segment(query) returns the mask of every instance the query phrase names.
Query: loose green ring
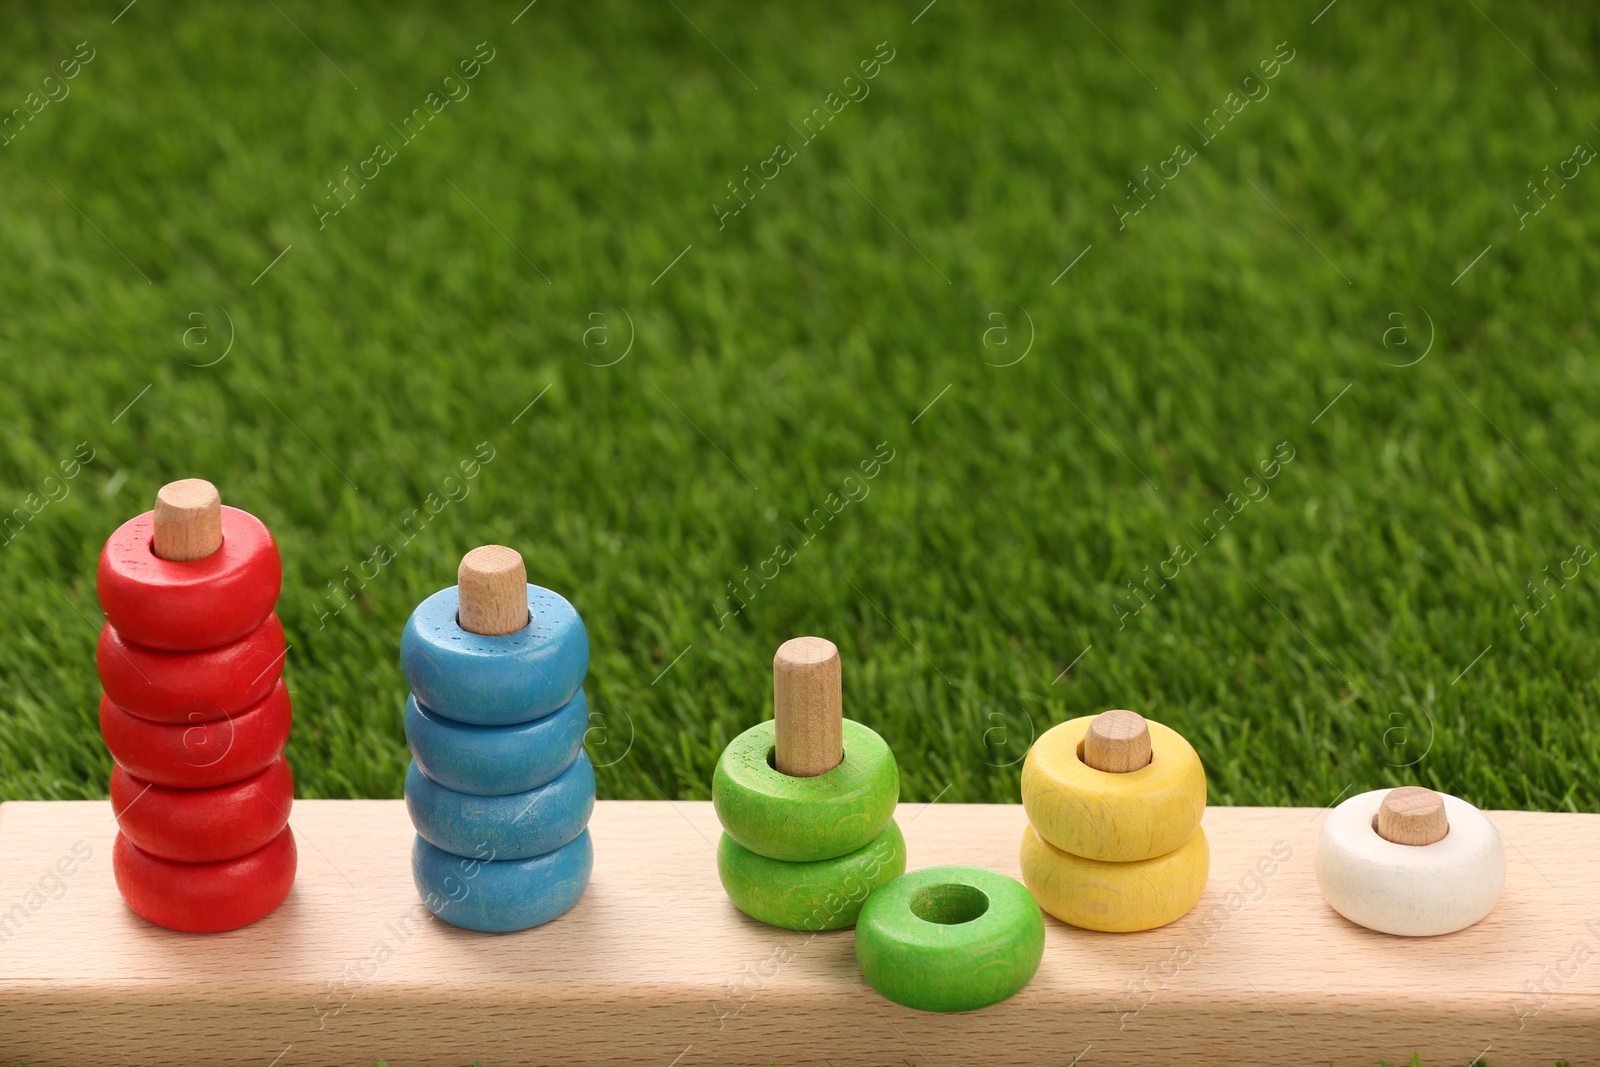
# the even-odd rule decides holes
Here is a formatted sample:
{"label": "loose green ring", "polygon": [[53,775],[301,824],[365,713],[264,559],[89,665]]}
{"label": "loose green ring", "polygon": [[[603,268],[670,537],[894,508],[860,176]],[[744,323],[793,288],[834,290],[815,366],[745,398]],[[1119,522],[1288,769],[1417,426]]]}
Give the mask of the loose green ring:
{"label": "loose green ring", "polygon": [[891,820],[875,839],[845,856],[805,863],[771,859],[752,852],[724,833],[718,847],[718,873],[729,898],[741,911],[762,922],[789,929],[810,931],[835,930],[854,925],[863,904],[877,888],[900,876],[905,871],[906,855],[904,839],[896,823]]}
{"label": "loose green ring", "polygon": [[1003,1001],[1023,989],[1036,973],[1044,953],[1044,926],[1040,910],[1029,890],[1012,878],[980,868],[946,866],[923,869],[903,876],[874,891],[859,913],[855,935],[856,958],[866,979],[880,994],[902,1005],[924,1011],[950,1012],[975,1010]]}
{"label": "loose green ring", "polygon": [[775,742],[774,722],[767,720],[743,732],[726,747],[715,769],[712,788],[715,810],[727,834],[746,850],[771,859],[809,863],[848,855],[873,841],[891,820],[898,800],[899,773],[888,744],[873,730],[847,718],[843,722],[844,759],[836,768],[816,777],[796,777],[780,773],[770,761]]}

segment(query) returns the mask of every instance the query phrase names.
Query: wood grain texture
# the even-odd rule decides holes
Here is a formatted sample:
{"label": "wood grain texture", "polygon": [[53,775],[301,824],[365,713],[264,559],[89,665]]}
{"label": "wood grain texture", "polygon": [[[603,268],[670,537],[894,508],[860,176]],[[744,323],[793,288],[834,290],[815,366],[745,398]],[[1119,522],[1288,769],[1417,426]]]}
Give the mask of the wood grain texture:
{"label": "wood grain texture", "polygon": [[1152,758],[1152,743],[1146,722],[1142,716],[1127,710],[1109,710],[1094,717],[1084,735],[1082,759],[1085,764],[1100,771],[1111,773],[1129,773],[1148,765]]}
{"label": "wood grain texture", "polygon": [[1447,835],[1449,828],[1444,802],[1438,793],[1422,787],[1406,786],[1391,790],[1381,803],[1375,823],[1375,828],[1379,835],[1388,841],[1413,846],[1425,846],[1441,840]]}
{"label": "wood grain texture", "polygon": [[500,545],[487,545],[472,549],[463,556],[458,568],[458,620],[463,630],[480,635],[497,636],[518,632],[531,622],[527,604],[527,576],[523,558],[516,550]]}
{"label": "wood grain texture", "polygon": [[805,635],[785,641],[775,653],[773,668],[775,741],[774,765],[781,773],[801,777],[819,776],[835,768],[843,760],[842,721],[842,666],[837,647],[829,640]]}
{"label": "wood grain texture", "polygon": [[[1600,1040],[1600,898],[1594,893],[1600,815],[1490,813],[1509,846],[1508,878],[1499,906],[1480,924],[1448,937],[1407,939],[1376,934],[1339,918],[1321,899],[1311,871],[1320,812],[1310,809],[1208,808],[1203,822],[1213,849],[1211,880],[1198,907],[1171,927],[1121,936],[1077,930],[1048,918],[1044,960],[1034,981],[1013,999],[979,1013],[923,1015],[879,998],[859,975],[850,931],[813,935],[768,928],[738,913],[717,881],[717,821],[709,802],[600,802],[591,824],[596,857],[592,885],[573,911],[545,927],[498,937],[457,930],[427,915],[415,896],[408,863],[413,832],[400,801],[306,801],[293,809],[302,862],[296,886],[278,911],[243,931],[201,937],[175,934],[140,922],[121,904],[111,880],[112,815],[106,802],[14,802],[0,806],[0,1061],[42,1063],[372,1064],[499,1064],[900,1063],[941,1066],[978,1063],[1097,1064],[1407,1062],[1415,1049],[1426,1064],[1545,1064],[1592,1055]],[[1020,806],[901,805],[911,869],[949,863],[987,867],[1015,876],[1024,817]]]}
{"label": "wood grain texture", "polygon": [[160,559],[183,562],[205,558],[220,548],[223,540],[220,494],[214,485],[207,480],[190,478],[167,483],[158,492],[153,512],[153,531],[152,550]]}

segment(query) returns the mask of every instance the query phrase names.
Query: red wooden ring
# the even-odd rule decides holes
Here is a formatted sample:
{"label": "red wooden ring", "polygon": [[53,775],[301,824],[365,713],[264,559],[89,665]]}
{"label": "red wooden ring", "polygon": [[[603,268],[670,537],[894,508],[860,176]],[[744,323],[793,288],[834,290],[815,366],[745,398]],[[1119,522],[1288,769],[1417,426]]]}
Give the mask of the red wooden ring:
{"label": "red wooden ring", "polygon": [[131,714],[116,705],[108,695],[101,696],[99,720],[103,738],[115,761],[133,777],[156,785],[184,789],[210,788],[238,782],[265,769],[279,756],[289,736],[292,722],[291,702],[286,686],[280,680],[265,698],[244,711],[218,719],[175,724],[152,722]]}
{"label": "red wooden ring", "polygon": [[292,830],[287,827],[263,847],[237,859],[213,863],[181,863],[159,858],[141,850],[119,832],[113,850],[113,870],[117,886],[129,908],[145,920],[168,929],[189,932],[218,932],[239,928],[267,916],[285,899],[292,885],[297,865],[297,852]]}
{"label": "red wooden ring", "polygon": [[99,561],[97,580],[100,603],[109,621],[125,640],[153,649],[175,651],[207,649],[238,640],[260,625],[272,610],[281,588],[281,561],[272,535],[257,518],[237,508],[221,507],[223,545],[215,552],[200,560],[182,562],[159,559],[153,552],[153,511],[128,520],[108,538]]}
{"label": "red wooden ring", "polygon": [[287,762],[280,757],[258,774],[232,784],[206,789],[181,789],[151,784],[134,777],[118,765],[113,768],[110,784],[111,805],[122,833],[143,851],[161,858],[186,863],[208,863],[237,858],[261,848],[286,826],[292,801],[293,781]]}
{"label": "red wooden ring", "polygon": [[282,625],[275,613],[269,613],[263,623],[236,641],[201,651],[175,652],[150,649],[127,640],[108,622],[102,629],[97,650],[98,674],[107,696],[122,711],[154,722],[190,724],[232,716],[258,703],[271,692],[281,673],[286,647]]}

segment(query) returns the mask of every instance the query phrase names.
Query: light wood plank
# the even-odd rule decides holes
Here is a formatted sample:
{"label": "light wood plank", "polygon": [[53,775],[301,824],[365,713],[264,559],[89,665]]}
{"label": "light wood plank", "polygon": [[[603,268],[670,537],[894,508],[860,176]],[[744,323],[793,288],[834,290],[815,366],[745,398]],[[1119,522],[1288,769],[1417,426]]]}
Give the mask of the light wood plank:
{"label": "light wood plank", "polygon": [[[177,935],[148,926],[121,906],[110,873],[112,818],[105,802],[0,804],[0,1062],[248,1064],[365,1063],[603,1064],[792,1063],[948,1065],[978,1063],[1096,1064],[1406,1062],[1417,1048],[1425,1064],[1465,1064],[1481,1053],[1493,1064],[1584,1061],[1600,1047],[1600,894],[1595,893],[1600,816],[1493,812],[1511,856],[1505,895],[1487,921],[1457,935],[1416,941],[1373,934],[1344,921],[1321,901],[1310,869],[1318,810],[1210,808],[1204,822],[1213,850],[1211,882],[1197,910],[1171,927],[1130,936],[1085,933],[1049,920],[1045,959],[1035,982],[1013,1000],[979,1013],[936,1017],[884,1002],[859,977],[849,931],[812,936],[765,927],[739,915],[724,898],[715,873],[716,819],[708,802],[600,802],[591,825],[597,854],[594,881],[579,907],[558,922],[516,935],[478,935],[456,930],[421,913],[409,876],[410,825],[400,801],[299,801],[292,816],[302,855],[298,881],[286,904],[266,921],[228,935]],[[1020,806],[911,805],[899,809],[913,868],[956,862],[1018,874]],[[93,852],[62,885],[47,875],[77,842]]]}

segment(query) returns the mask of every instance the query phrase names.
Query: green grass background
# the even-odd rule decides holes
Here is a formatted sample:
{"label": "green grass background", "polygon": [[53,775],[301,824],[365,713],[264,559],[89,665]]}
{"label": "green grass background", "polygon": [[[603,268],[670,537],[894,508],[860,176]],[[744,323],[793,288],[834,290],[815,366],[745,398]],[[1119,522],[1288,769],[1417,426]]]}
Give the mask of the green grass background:
{"label": "green grass background", "polygon": [[[911,800],[1013,801],[1028,739],[1057,720],[1110,707],[1132,707],[1185,733],[1207,763],[1212,803],[1326,804],[1345,792],[1414,780],[1490,806],[1594,811],[1600,788],[1596,679],[1597,567],[1584,566],[1532,616],[1527,586],[1600,542],[1600,365],[1595,360],[1600,168],[1585,165],[1539,214],[1518,222],[1528,183],[1600,138],[1596,11],[1587,5],[1444,4],[1301,3],[966,4],[803,5],[559,3],[464,6],[144,3],[13,9],[0,39],[0,109],[16,108],[82,40],[96,56],[0,153],[0,511],[25,510],[0,548],[0,799],[104,796],[110,763],[96,731],[94,562],[105,537],[173,477],[207,476],[279,537],[296,722],[289,750],[301,797],[399,796],[406,759],[397,645],[404,618],[480,542],[521,548],[533,580],[567,594],[588,622],[602,796],[705,798],[714,761],[730,737],[771,712],[770,655],[785,637],[817,632],[842,648],[847,712],[890,740]],[[713,207],[883,42],[894,60],[723,229]],[[356,571],[483,441],[495,457],[335,616],[327,587]],[[393,130],[483,40],[495,58],[410,145]],[[1208,146],[1194,128],[1283,42],[1295,58]],[[1119,230],[1127,183],[1182,141],[1199,156]],[[883,444],[895,458],[808,544],[795,531]],[[1197,529],[1280,446],[1295,458],[1208,544]],[[383,140],[397,156],[321,230],[314,205]],[[730,619],[725,594],[783,542],[796,556]],[[1194,556],[1136,616],[1128,589],[1183,543]],[[72,481],[45,482],[83,441],[95,456]]]}

